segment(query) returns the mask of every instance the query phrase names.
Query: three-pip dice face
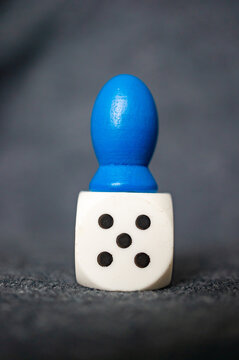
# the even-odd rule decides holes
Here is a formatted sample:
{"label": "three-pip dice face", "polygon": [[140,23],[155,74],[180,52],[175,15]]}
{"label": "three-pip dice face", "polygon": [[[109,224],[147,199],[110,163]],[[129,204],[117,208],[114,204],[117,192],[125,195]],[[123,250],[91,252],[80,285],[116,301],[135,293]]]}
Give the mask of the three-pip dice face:
{"label": "three-pip dice face", "polygon": [[76,276],[79,284],[94,288],[116,291],[127,291],[157,289],[167,285],[171,282],[173,251],[173,217],[171,196],[167,194],[132,193],[81,192],[78,200],[76,226],[75,255]]}

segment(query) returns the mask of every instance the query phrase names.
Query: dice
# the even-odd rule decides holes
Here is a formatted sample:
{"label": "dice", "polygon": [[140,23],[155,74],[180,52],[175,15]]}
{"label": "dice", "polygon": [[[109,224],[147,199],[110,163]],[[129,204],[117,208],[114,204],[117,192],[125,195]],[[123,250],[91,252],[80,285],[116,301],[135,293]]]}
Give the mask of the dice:
{"label": "dice", "polygon": [[166,194],[96,192],[81,192],[79,196],[76,225],[75,261],[76,267],[76,276],[78,283],[93,288],[116,291],[128,291],[157,289],[168,285],[171,281],[173,254],[173,217],[171,196]]}
{"label": "dice", "polygon": [[173,253],[173,213],[172,200],[170,194],[164,193],[157,193],[157,184],[149,170],[148,166],[156,144],[158,132],[158,120],[156,107],[152,96],[149,90],[141,80],[131,75],[118,75],[107,82],[98,95],[93,108],[91,120],[91,133],[93,145],[99,164],[99,168],[90,183],[89,190],[80,192],[77,207],[75,239],[75,267],[77,283],[92,288],[113,291],[129,291],[158,289],[169,285],[172,275]]}

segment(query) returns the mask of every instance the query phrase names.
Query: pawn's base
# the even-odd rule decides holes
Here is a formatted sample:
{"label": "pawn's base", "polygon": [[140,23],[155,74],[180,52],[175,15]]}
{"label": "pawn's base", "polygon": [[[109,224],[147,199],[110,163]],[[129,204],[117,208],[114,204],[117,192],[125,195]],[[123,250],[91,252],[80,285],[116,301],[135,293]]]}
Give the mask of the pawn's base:
{"label": "pawn's base", "polygon": [[106,165],[104,166],[100,166],[97,171],[90,183],[90,191],[113,192],[128,192],[155,193],[157,190],[157,184],[147,166],[143,166],[113,165]]}
{"label": "pawn's base", "polygon": [[78,199],[76,225],[75,250],[75,265],[77,282],[82,285],[93,288],[114,291],[129,291],[158,289],[167,286],[171,281],[173,257],[173,213],[171,196],[169,194],[151,193],[124,193],[96,192],[81,192]]}

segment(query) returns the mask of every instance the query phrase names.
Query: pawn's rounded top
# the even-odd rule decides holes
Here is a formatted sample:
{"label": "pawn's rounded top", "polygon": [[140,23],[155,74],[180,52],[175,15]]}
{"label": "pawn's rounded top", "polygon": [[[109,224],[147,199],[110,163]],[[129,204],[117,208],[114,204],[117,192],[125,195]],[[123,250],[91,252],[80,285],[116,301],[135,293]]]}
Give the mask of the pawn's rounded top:
{"label": "pawn's rounded top", "polygon": [[105,84],[99,93],[97,97],[93,108],[91,122],[91,131],[92,139],[97,158],[98,158],[100,165],[114,164],[125,165],[147,165],[151,158],[156,144],[158,131],[158,120],[156,107],[152,96],[146,85],[138,78],[132,75],[123,74],[114,77]]}
{"label": "pawn's rounded top", "polygon": [[141,192],[156,191],[157,185],[149,171],[147,166],[153,154],[157,139],[158,131],[158,120],[156,107],[151,93],[145,84],[138,78],[131,75],[123,74],[114,77],[105,84],[99,93],[97,97],[93,108],[91,120],[91,135],[94,148],[100,167],[90,185],[91,190],[100,191],[136,191]]}

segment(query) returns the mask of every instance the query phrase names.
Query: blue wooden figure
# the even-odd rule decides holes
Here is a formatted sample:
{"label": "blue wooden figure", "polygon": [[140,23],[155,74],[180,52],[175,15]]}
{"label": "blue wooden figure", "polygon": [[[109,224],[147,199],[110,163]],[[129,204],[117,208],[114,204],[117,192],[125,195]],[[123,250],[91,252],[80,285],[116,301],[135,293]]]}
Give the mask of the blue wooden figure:
{"label": "blue wooden figure", "polygon": [[156,192],[158,186],[147,167],[154,151],[157,139],[158,131],[158,120],[156,107],[152,96],[149,90],[141,80],[131,75],[120,75],[111,79],[101,90],[95,102],[92,114],[91,123],[91,131],[93,144],[100,166],[95,176],[90,183],[90,190],[97,191]]}
{"label": "blue wooden figure", "polygon": [[156,107],[152,95],[144,83],[136,77],[131,75],[118,75],[107,82],[98,95],[93,108],[91,122],[91,132],[93,145],[99,164],[99,168],[90,183],[90,191],[84,191],[79,194],[77,209],[75,245],[75,265],[77,282],[82,285],[94,288],[115,291],[126,291],[158,289],[167,286],[171,281],[173,257],[173,212],[171,196],[165,193],[157,193],[157,185],[148,168],[149,163],[154,151],[158,134],[158,120]]}

